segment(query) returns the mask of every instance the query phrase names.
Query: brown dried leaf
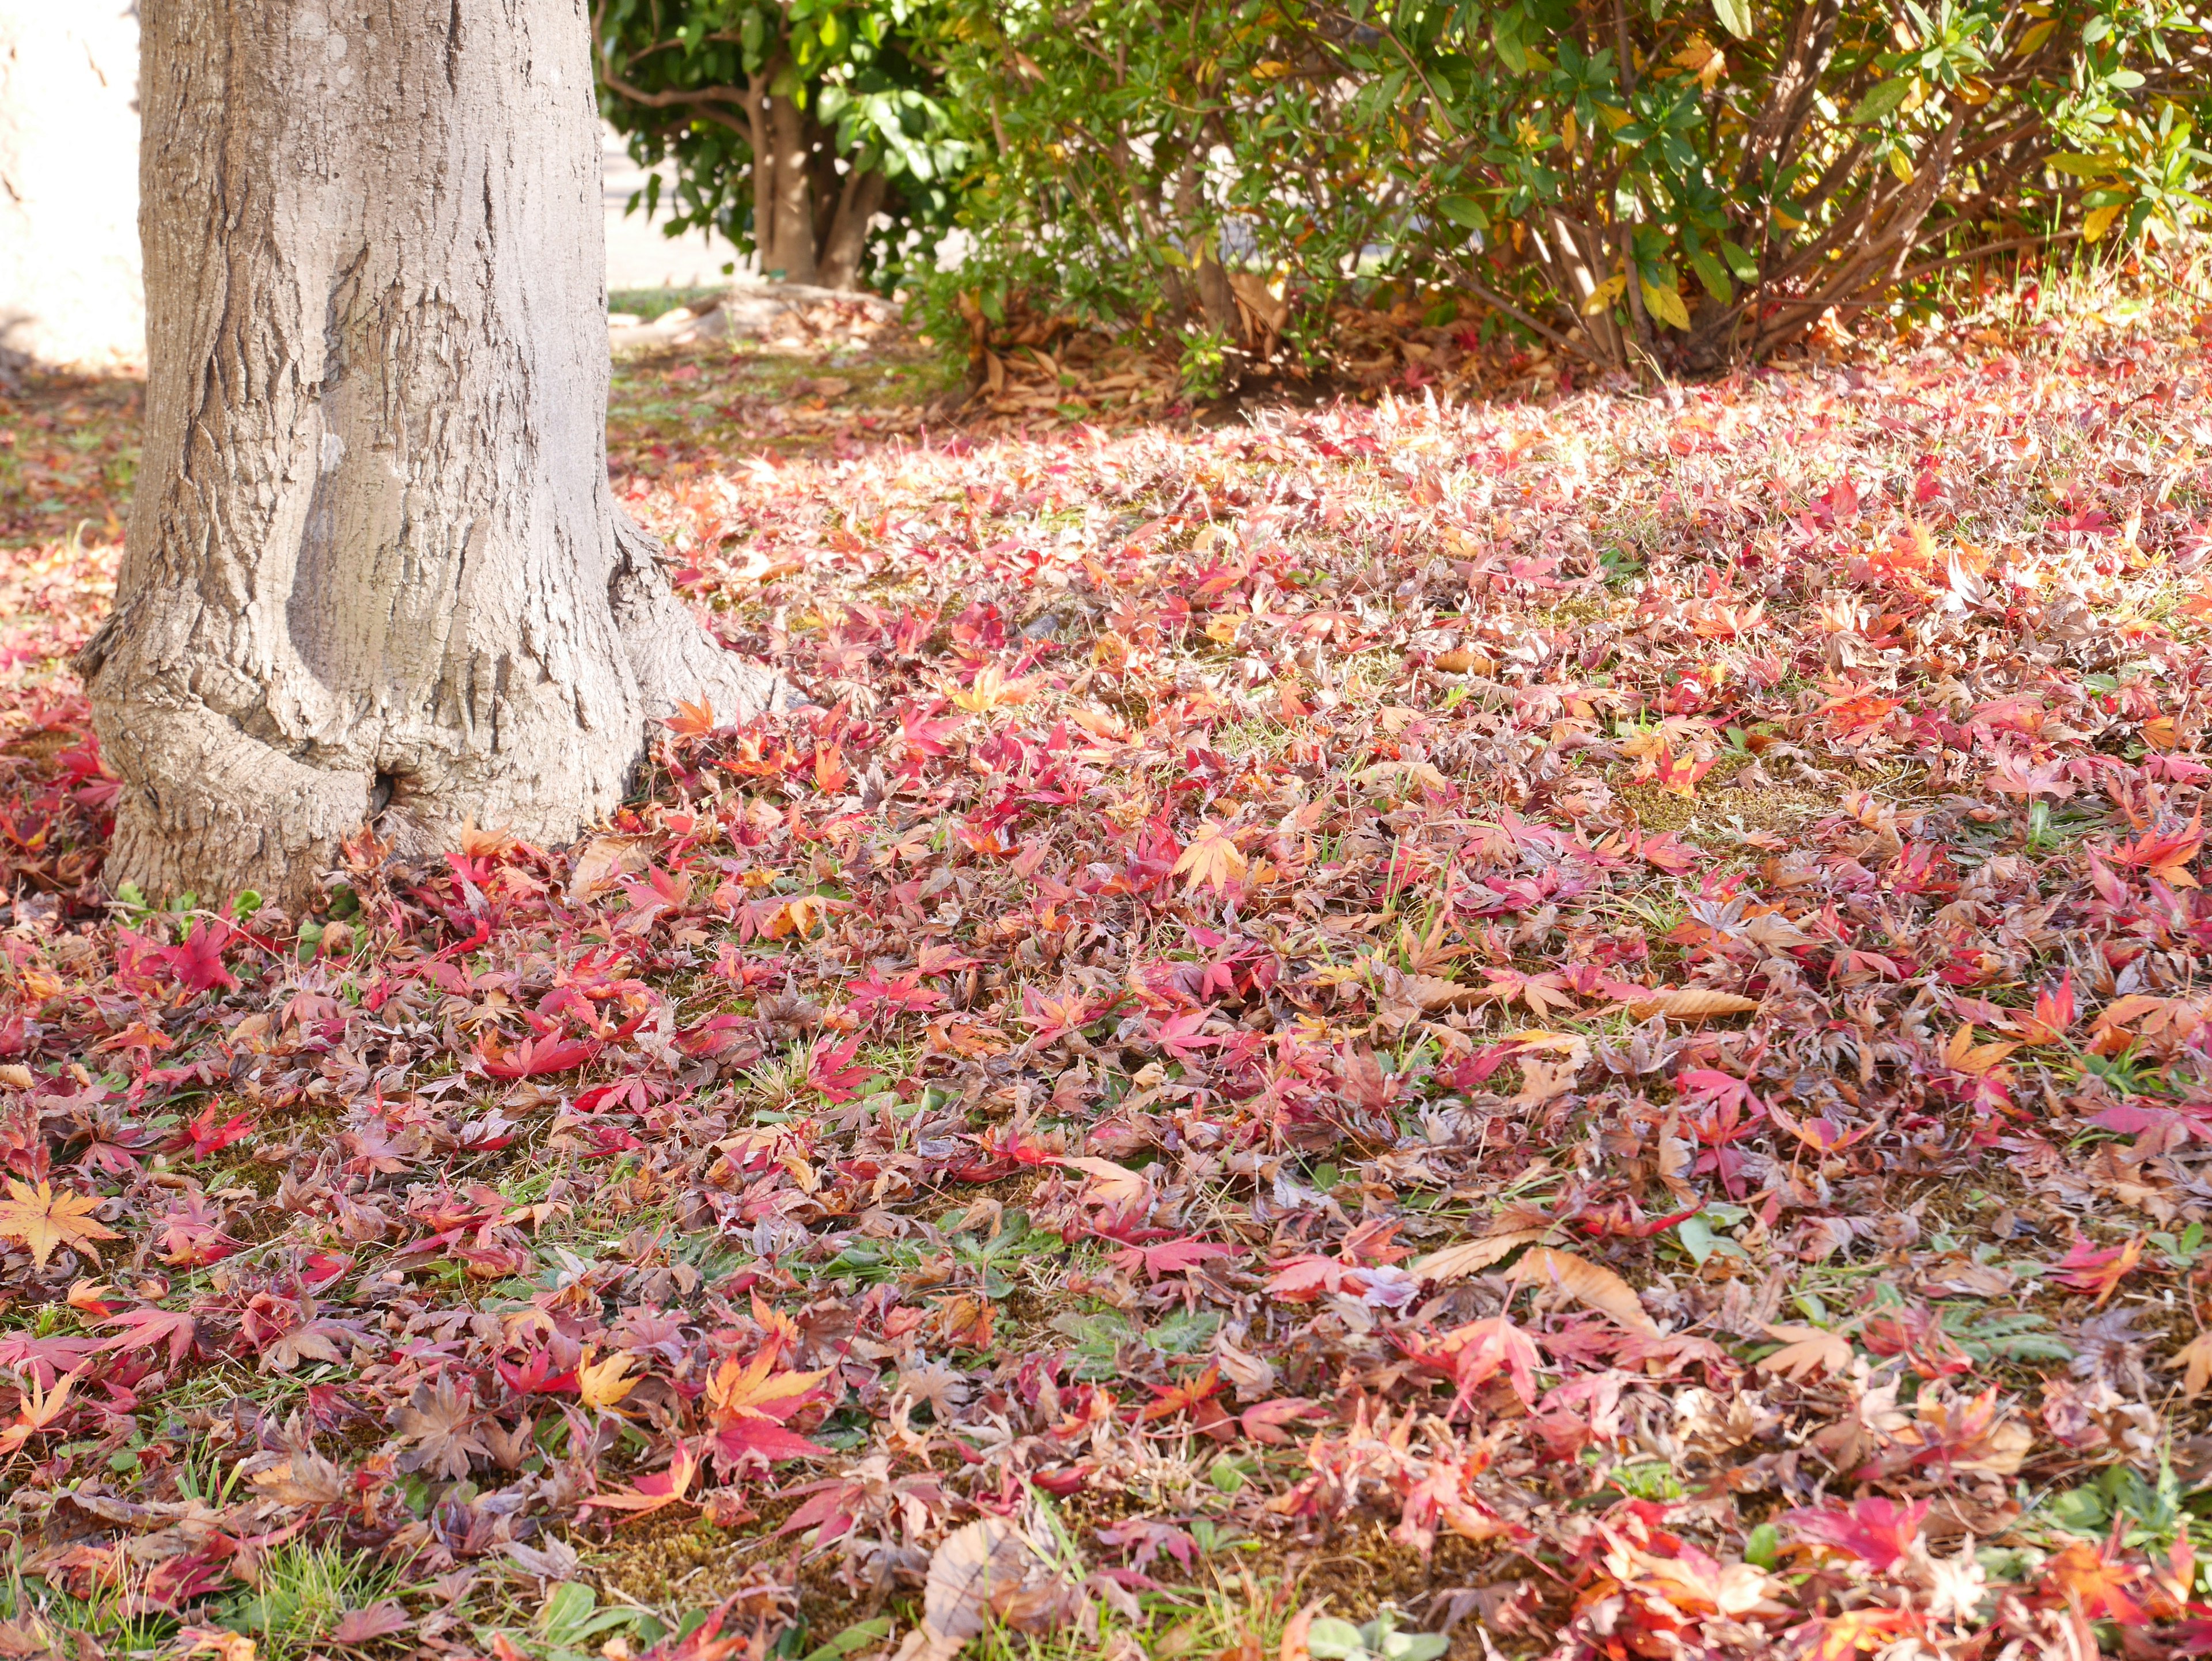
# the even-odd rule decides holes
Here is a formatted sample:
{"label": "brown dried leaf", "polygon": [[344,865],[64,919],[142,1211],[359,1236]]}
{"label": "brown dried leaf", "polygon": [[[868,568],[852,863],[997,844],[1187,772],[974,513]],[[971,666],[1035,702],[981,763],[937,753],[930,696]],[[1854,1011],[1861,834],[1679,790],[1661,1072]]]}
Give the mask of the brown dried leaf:
{"label": "brown dried leaf", "polygon": [[1410,1272],[1424,1280],[1440,1284],[1490,1268],[1522,1246],[1536,1242],[1554,1231],[1548,1226],[1511,1230],[1441,1249],[1410,1265]]}
{"label": "brown dried leaf", "polygon": [[1656,1013],[1678,1020],[1696,1020],[1715,1016],[1748,1013],[1759,1008],[1759,1000],[1705,988],[1673,989],[1629,1003],[1628,1013],[1638,1021]]}
{"label": "brown dried leaf", "polygon": [[1818,1371],[1838,1375],[1849,1367],[1855,1351],[1849,1340],[1830,1330],[1809,1325],[1767,1325],[1766,1334],[1784,1347],[1756,1364],[1761,1370],[1779,1373],[1795,1382],[1802,1382]]}
{"label": "brown dried leaf", "polygon": [[1531,1249],[1515,1268],[1511,1275],[1516,1285],[1553,1289],[1604,1314],[1631,1330],[1650,1336],[1658,1336],[1658,1329],[1643,1308],[1635,1290],[1616,1273],[1567,1250],[1540,1246]]}
{"label": "brown dried leaf", "polygon": [[2212,1383],[2212,1328],[2197,1335],[2166,1363],[2169,1369],[2185,1370],[2183,1392],[2185,1398],[2194,1399],[2203,1391],[2208,1383]]}

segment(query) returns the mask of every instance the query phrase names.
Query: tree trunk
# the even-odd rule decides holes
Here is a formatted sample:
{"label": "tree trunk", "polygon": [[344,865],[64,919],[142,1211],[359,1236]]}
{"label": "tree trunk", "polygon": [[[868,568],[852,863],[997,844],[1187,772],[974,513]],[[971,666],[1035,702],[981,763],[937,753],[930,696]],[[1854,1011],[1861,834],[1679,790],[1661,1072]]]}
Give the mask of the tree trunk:
{"label": "tree trunk", "polygon": [[137,20],[131,0],[0,0],[0,362],[12,356],[102,368],[139,360],[145,350],[144,315],[136,211]]}
{"label": "tree trunk", "polygon": [[752,714],[781,690],[771,674],[722,653],[665,586],[648,542],[620,516],[607,484],[603,210],[586,21],[575,0],[145,0],[142,183],[150,350],[145,441],[116,610],[82,656],[106,760],[123,782],[106,874],[159,894],[190,888],[213,900],[246,886],[296,899],[333,863],[337,843],[371,818],[403,854],[447,846],[465,821],[556,843],[618,803],[642,751],[649,720],[702,695],[726,718]]}
{"label": "tree trunk", "polygon": [[889,181],[880,168],[860,169],[857,165],[846,174],[834,219],[823,237],[817,261],[816,282],[822,287],[843,289],[858,288],[861,265],[866,253],[869,223],[882,205]]}
{"label": "tree trunk", "polygon": [[[796,283],[811,284],[816,281],[816,240],[811,206],[811,143],[805,112],[790,96],[771,94],[769,102],[768,120],[771,163],[765,175],[770,189],[765,204],[757,196],[755,212],[759,261],[763,274]],[[760,233],[766,205],[765,235]]]}

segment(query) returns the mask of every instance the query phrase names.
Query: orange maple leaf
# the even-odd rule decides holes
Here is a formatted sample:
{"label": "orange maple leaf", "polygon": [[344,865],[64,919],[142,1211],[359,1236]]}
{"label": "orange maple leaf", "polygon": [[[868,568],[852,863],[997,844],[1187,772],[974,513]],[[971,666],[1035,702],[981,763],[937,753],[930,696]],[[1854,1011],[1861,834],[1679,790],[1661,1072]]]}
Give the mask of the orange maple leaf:
{"label": "orange maple leaf", "polygon": [[1186,893],[1211,884],[1218,892],[1225,892],[1233,882],[1244,877],[1249,864],[1237,845],[1232,829],[1211,818],[1200,824],[1200,830],[1176,861],[1171,874],[1186,876]]}
{"label": "orange maple leaf", "polygon": [[828,1370],[774,1374],[779,1346],[771,1344],[757,1354],[749,1363],[725,1360],[708,1382],[706,1395],[712,1416],[717,1424],[740,1418],[781,1420],[798,1399],[810,1394],[828,1374]]}
{"label": "orange maple leaf", "polygon": [[44,1268],[56,1245],[65,1245],[80,1250],[97,1262],[98,1254],[91,1241],[119,1238],[117,1233],[88,1217],[99,1202],[66,1189],[58,1193],[44,1180],[34,1189],[12,1178],[6,1181],[9,1199],[0,1202],[0,1236],[27,1246],[39,1266]]}
{"label": "orange maple leaf", "polygon": [[27,1384],[18,1406],[16,1421],[0,1431],[0,1454],[10,1457],[33,1435],[54,1427],[67,1409],[77,1374],[63,1374],[51,1390],[41,1391],[33,1379]]}
{"label": "orange maple leaf", "polygon": [[710,699],[703,694],[696,703],[678,701],[675,713],[665,719],[664,725],[679,736],[696,738],[708,735],[716,729],[715,714]]}
{"label": "orange maple leaf", "polygon": [[585,1500],[579,1507],[580,1512],[593,1509],[613,1510],[641,1515],[684,1502],[686,1493],[701,1462],[688,1445],[678,1443],[669,1467],[665,1471],[643,1476],[632,1488],[595,1494]]}

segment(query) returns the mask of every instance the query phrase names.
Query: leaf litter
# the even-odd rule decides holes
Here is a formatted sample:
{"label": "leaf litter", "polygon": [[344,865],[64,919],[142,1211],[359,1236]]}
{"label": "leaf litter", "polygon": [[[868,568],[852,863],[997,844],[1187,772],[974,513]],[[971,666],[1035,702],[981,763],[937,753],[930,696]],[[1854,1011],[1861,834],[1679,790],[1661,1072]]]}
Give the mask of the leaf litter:
{"label": "leaf litter", "polygon": [[[2156,309],[1977,344],[1788,366],[1717,385],[1526,402],[1410,394],[1198,424],[1141,400],[1113,423],[1017,404],[970,422],[798,392],[807,429],[684,395],[760,369],[724,350],[624,366],[611,440],[619,494],[667,543],[677,583],[735,648],[772,660],[812,702],[738,727],[696,703],[667,723],[637,799],[565,852],[477,829],[444,861],[410,866],[363,836],[313,916],[210,895],[161,908],[99,883],[112,792],[65,660],[110,593],[121,478],[33,463],[81,497],[15,515],[6,574],[0,1045],[0,1454],[21,1567],[0,1638],[24,1654],[106,1620],[178,1652],[264,1641],[312,1551],[380,1567],[331,1593],[315,1640],[360,1653],[930,1657],[1045,1642],[1111,1655],[1520,1655],[2201,1654],[2209,1642],[2212,1087],[2202,849],[2212,575],[2207,326]],[[20,462],[130,396],[38,384],[4,407]],[[127,455],[116,427],[67,454]]]}

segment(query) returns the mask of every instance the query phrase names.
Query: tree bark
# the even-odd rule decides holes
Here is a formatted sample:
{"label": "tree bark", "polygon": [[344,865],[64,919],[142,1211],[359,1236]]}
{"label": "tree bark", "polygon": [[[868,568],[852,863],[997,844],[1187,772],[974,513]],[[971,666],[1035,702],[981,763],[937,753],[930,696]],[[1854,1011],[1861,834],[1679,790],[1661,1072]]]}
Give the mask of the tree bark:
{"label": "tree bark", "polygon": [[857,164],[843,177],[843,185],[831,224],[823,238],[815,278],[820,287],[841,289],[858,289],[862,261],[866,254],[869,224],[883,204],[889,179],[879,168],[861,169]]}
{"label": "tree bark", "polygon": [[0,0],[0,365],[11,357],[105,368],[140,361],[145,350],[144,315],[136,211],[137,21],[131,0]]}
{"label": "tree bark", "polygon": [[106,874],[159,894],[190,888],[213,900],[246,886],[296,900],[334,863],[337,843],[371,818],[403,854],[434,851],[469,822],[558,843],[620,800],[642,752],[648,723],[679,700],[708,697],[725,718],[751,715],[784,690],[772,674],[724,653],[669,590],[648,543],[617,511],[606,478],[604,231],[587,23],[576,0],[144,0],[143,216],[150,345],[146,435],[116,609],[82,656],[106,760],[123,782]]}
{"label": "tree bark", "polygon": [[794,283],[811,284],[816,281],[816,241],[811,200],[811,136],[805,113],[791,96],[771,93],[767,111],[771,161],[766,175],[770,188],[765,205],[756,193],[756,222],[760,222],[763,204],[769,210],[767,235],[757,239],[762,272]]}

